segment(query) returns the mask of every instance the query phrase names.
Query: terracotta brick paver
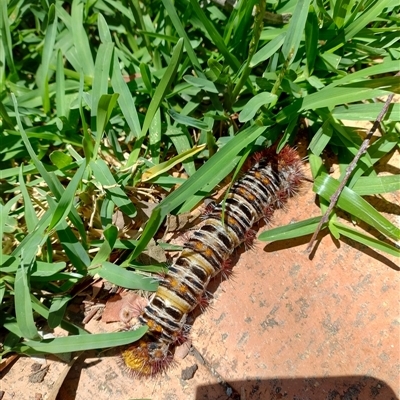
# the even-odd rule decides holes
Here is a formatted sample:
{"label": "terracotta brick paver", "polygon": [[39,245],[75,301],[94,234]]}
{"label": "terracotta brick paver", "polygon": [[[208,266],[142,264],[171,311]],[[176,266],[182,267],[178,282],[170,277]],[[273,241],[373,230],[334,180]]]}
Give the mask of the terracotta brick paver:
{"label": "terracotta brick paver", "polygon": [[[196,344],[198,349],[218,372],[240,393],[244,389],[247,399],[277,399],[281,398],[298,399],[392,399],[399,395],[399,316],[398,312],[399,274],[396,260],[380,256],[368,249],[360,249],[353,243],[336,242],[329,236],[324,236],[311,261],[305,250],[307,243],[296,243],[292,248],[280,249],[278,244],[258,245],[254,252],[247,252],[242,255],[235,269],[235,283],[224,282],[218,292],[217,306],[210,314],[201,316],[195,323]],[[291,221],[308,217],[313,206],[313,197],[307,194],[290,203],[291,213],[279,212],[277,216],[280,223],[285,224]]]}
{"label": "terracotta brick paver", "polygon": [[[60,391],[58,400],[118,400],[139,399],[168,400],[189,400],[241,398],[246,400],[265,399],[330,400],[371,399],[386,400],[398,398],[400,369],[399,352],[399,275],[398,260],[360,246],[348,239],[337,241],[329,235],[324,235],[311,259],[305,251],[309,238],[283,243],[264,244],[258,241],[254,250],[244,252],[235,266],[233,279],[221,283],[215,290],[212,307],[196,319],[192,331],[193,345],[206,362],[203,366],[201,360],[190,354],[165,376],[153,381],[134,380],[123,374],[116,355],[88,353],[73,365]],[[3,400],[16,399],[21,400],[47,398],[64,366],[63,362],[48,360],[49,370],[42,383],[29,383],[28,379],[34,359],[21,358],[1,374],[0,390],[5,391]],[[307,183],[299,196],[290,200],[287,209],[278,211],[274,218],[273,227],[319,215],[311,185]],[[199,366],[192,379],[182,380],[182,370],[195,364]],[[397,192],[391,200],[398,213],[399,196]],[[398,225],[398,219],[392,214],[389,218]],[[111,329],[103,324],[98,329]],[[226,381],[223,386],[218,379]]]}

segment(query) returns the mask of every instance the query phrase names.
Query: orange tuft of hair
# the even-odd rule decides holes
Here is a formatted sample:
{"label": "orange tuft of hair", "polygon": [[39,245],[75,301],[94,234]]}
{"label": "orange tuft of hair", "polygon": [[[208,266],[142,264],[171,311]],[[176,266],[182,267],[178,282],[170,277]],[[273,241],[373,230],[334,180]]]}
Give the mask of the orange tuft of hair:
{"label": "orange tuft of hair", "polygon": [[146,336],[122,352],[122,359],[125,365],[127,372],[134,377],[141,378],[153,378],[165,372],[170,366],[174,364],[173,355],[168,351],[168,346],[158,340],[152,339],[148,334]]}
{"label": "orange tuft of hair", "polygon": [[279,161],[281,165],[287,165],[289,166],[300,162],[301,161],[298,153],[294,148],[287,146],[286,146],[280,151],[279,156]]}

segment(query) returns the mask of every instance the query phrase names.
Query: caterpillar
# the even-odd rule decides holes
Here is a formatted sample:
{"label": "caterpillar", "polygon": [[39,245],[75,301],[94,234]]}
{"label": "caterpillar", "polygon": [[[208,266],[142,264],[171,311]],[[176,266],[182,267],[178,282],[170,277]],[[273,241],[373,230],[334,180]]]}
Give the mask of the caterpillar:
{"label": "caterpillar", "polygon": [[241,179],[234,183],[224,202],[209,208],[199,228],[194,230],[187,242],[183,245],[183,249],[164,277],[160,278],[158,289],[148,305],[143,309],[139,318],[140,324],[148,326],[148,331],[140,340],[134,343],[122,352],[122,358],[128,371],[135,377],[152,377],[164,372],[175,362],[173,356],[175,346],[185,341],[187,334],[186,320],[189,313],[198,306],[203,304],[208,282],[225,268],[234,250],[243,243],[251,244],[255,236],[252,226],[262,219],[269,219],[274,209],[282,207],[288,198],[296,194],[303,179],[302,162],[296,150],[287,146],[278,153],[270,148],[253,156],[254,164]]}

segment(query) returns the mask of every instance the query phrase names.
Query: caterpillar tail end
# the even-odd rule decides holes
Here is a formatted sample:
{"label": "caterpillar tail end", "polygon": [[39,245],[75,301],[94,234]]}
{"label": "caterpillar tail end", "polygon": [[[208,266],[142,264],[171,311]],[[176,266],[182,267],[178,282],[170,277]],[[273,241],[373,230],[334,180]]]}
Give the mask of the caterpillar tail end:
{"label": "caterpillar tail end", "polygon": [[126,370],[132,377],[141,378],[152,378],[162,374],[169,368],[174,365],[173,355],[170,351],[168,345],[157,341],[149,335],[145,335],[142,339],[125,349],[122,353],[122,359],[125,365]]}

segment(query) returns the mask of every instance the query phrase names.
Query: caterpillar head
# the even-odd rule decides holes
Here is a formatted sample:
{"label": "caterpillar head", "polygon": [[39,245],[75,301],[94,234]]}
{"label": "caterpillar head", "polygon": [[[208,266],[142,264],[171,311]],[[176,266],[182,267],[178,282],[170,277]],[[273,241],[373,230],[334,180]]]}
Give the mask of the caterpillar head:
{"label": "caterpillar head", "polygon": [[301,163],[301,159],[296,149],[293,148],[287,145],[279,152],[278,157],[278,163],[283,166],[288,166],[297,165]]}
{"label": "caterpillar head", "polygon": [[169,345],[160,340],[148,334],[137,342],[130,346],[122,352],[122,358],[127,370],[132,376],[142,378],[150,378],[161,374],[170,366],[174,363],[173,356],[169,349]]}
{"label": "caterpillar head", "polygon": [[280,174],[285,178],[282,181],[281,193],[284,198],[282,202],[286,201],[287,197],[292,197],[297,193],[302,182],[305,178],[302,161],[299,155],[295,149],[285,146],[279,154],[278,162]]}

